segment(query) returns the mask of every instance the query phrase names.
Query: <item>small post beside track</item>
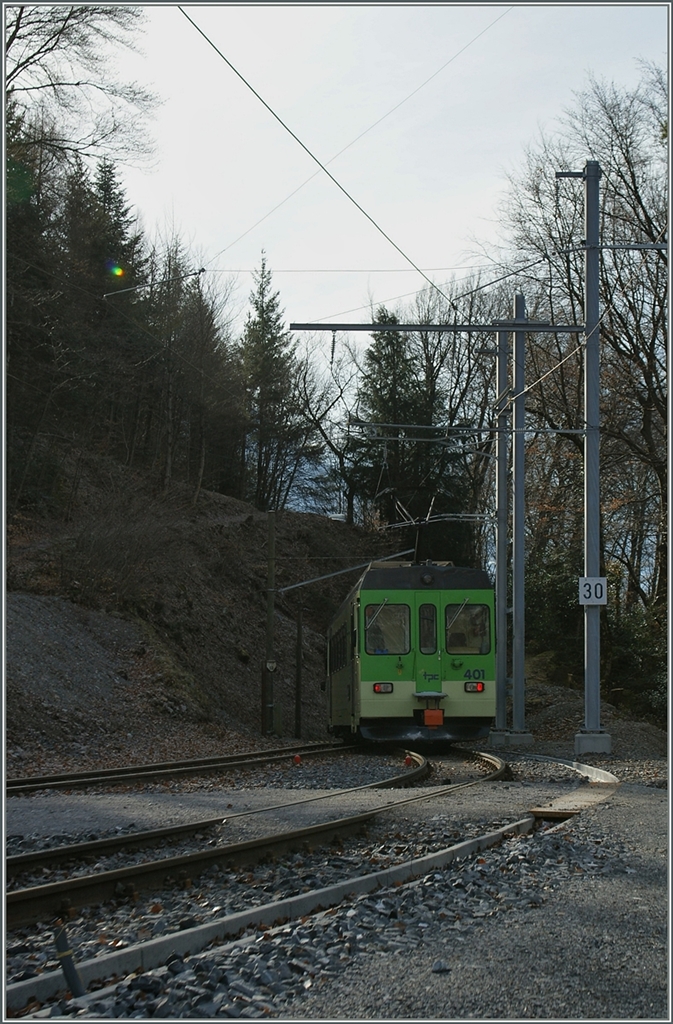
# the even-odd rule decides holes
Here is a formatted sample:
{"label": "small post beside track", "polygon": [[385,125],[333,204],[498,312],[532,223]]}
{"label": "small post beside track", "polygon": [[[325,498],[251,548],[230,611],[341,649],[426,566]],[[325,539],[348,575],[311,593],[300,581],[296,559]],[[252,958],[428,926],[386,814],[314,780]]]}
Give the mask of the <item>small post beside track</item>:
{"label": "small post beside track", "polygon": [[267,605],[265,659],[262,671],[262,735],[269,735],[274,733],[274,707],[273,674],[276,667],[274,652],[275,587],[275,513],[272,509],[267,511],[268,532],[267,571]]}
{"label": "small post beside track", "polygon": [[302,670],[303,636],[303,610],[300,606],[297,617],[296,665],[295,688],[295,727],[294,734],[297,739],[301,738],[301,713],[302,691]]}

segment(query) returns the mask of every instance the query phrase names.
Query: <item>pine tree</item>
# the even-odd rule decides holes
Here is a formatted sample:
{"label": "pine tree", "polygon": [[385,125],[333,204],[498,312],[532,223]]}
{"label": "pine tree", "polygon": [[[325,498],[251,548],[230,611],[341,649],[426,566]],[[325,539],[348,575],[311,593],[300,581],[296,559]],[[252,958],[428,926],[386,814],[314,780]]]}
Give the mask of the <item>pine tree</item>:
{"label": "pine tree", "polygon": [[114,166],[108,159],[104,158],[98,165],[94,181],[94,193],[98,202],[102,219],[99,241],[105,271],[114,278],[108,281],[110,292],[117,280],[120,288],[129,288],[137,284],[143,269],[143,243],[141,234],[134,230],[134,218]]}
{"label": "pine tree", "polygon": [[[356,446],[356,455],[359,497],[363,508],[369,505],[379,522],[389,525],[403,521],[425,519],[429,514],[456,513],[464,509],[466,497],[465,474],[443,435],[442,422],[447,420],[441,388],[427,386],[421,353],[406,333],[399,331],[381,331],[372,335],[373,341],[366,353],[359,395],[359,416],[370,423]],[[423,528],[422,536],[424,556],[468,562],[472,560],[469,531],[464,526],[442,523]],[[375,323],[394,324],[400,321],[384,307],[376,310]],[[410,532],[410,544],[415,542]]]}
{"label": "pine tree", "polygon": [[303,460],[307,456],[310,432],[299,396],[298,379],[300,369],[292,338],[284,328],[279,293],[273,290],[271,273],[263,253],[260,269],[254,273],[255,287],[250,296],[252,311],[248,316],[240,348],[240,359],[246,394],[247,414],[246,440],[243,453],[244,473],[243,494],[260,509],[280,508],[285,505]]}

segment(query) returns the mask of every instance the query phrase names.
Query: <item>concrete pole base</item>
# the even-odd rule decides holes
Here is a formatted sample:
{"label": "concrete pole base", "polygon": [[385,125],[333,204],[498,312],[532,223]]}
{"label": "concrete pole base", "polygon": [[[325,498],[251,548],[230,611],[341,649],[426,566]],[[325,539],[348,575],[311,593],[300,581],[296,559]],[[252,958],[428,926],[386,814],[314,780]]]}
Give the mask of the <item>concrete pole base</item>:
{"label": "concrete pole base", "polygon": [[575,734],[575,756],[587,753],[601,753],[610,754],[612,750],[611,737],[607,732],[581,731]]}
{"label": "concrete pole base", "polygon": [[491,730],[489,737],[489,742],[491,746],[497,748],[519,746],[528,746],[533,744],[534,738],[531,733],[523,731],[520,732],[508,730]]}

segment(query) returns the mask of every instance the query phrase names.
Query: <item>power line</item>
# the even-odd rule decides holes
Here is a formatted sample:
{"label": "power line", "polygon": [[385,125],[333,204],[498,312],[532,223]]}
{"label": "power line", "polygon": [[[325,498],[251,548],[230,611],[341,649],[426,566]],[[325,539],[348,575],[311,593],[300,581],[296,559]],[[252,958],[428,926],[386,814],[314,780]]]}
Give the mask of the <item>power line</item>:
{"label": "power line", "polygon": [[[361,569],[365,568],[371,564],[371,560],[364,563],[308,580],[288,586],[277,588],[275,592],[281,594],[294,589],[310,584],[321,581]],[[398,552],[392,555],[384,556],[380,561],[395,559],[413,553],[413,548]]]}
{"label": "power line", "polygon": [[[488,31],[500,20],[513,9],[514,4],[497,17],[484,29],[476,35],[428,78],[410,93],[358,135],[325,163],[329,165],[382,122],[415,95]],[[216,254],[208,263],[212,262],[252,231],[287,202],[320,173],[317,170],[249,228]],[[437,268],[441,269],[455,269],[453,268]]]}
{"label": "power line", "polygon": [[414,262],[394,241],[354,198],[305,144],[292,130],[235,67],[199,26],[192,20],[182,7],[178,5],[178,9],[237,76],[281,125],[340,190],[346,197],[411,266],[455,309],[455,305],[452,301]]}
{"label": "power line", "polygon": [[[547,371],[526,387],[519,393],[524,395],[543,381],[563,365],[570,358],[581,351],[586,345],[585,339]],[[656,237],[655,242],[647,245],[635,245],[631,247],[624,243],[623,248],[632,248],[641,252],[641,264],[645,261],[647,249],[660,249],[659,240],[667,229],[665,225]],[[616,305],[614,301],[606,304],[604,309],[597,322],[595,330],[599,330],[609,313]],[[507,404],[512,404],[518,394],[510,396]],[[616,247],[600,245],[600,249],[611,249]],[[571,250],[566,250],[558,253],[552,255],[558,255]],[[579,246],[578,251],[586,247]],[[547,255],[546,259],[551,259]]]}
{"label": "power line", "polygon": [[[273,268],[274,275],[281,273],[343,273],[415,273],[415,269],[407,268],[280,268]],[[210,270],[203,269],[199,272],[214,273],[257,273],[257,268],[214,268]],[[488,268],[481,266],[472,267],[459,265],[450,267],[424,268],[425,272],[443,272],[459,270],[483,270]]]}
{"label": "power line", "polygon": [[[545,256],[531,263],[518,268],[475,288],[456,296],[454,302],[468,297],[496,284],[518,275],[540,264],[548,261],[549,257]],[[336,316],[340,316],[370,308],[371,303],[333,313],[317,318],[313,322],[317,324]],[[375,305],[380,305],[420,294],[422,289],[415,290],[378,301]],[[454,305],[453,309],[457,312]]]}
{"label": "power line", "polygon": [[[145,283],[103,294],[101,298],[106,299],[114,296],[140,290],[144,288],[152,287],[152,283]],[[197,271],[189,272],[183,275],[160,282],[162,285],[174,283],[182,281],[192,277],[199,276],[205,272],[205,268],[201,268]]]}

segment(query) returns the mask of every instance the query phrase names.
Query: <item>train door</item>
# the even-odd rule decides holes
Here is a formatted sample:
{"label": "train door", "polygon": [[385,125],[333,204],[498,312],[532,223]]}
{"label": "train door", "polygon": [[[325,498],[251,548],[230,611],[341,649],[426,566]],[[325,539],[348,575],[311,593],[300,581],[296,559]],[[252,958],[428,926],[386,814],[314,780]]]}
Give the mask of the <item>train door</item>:
{"label": "train door", "polygon": [[442,671],[442,654],[439,592],[430,592],[415,594],[415,631],[416,635],[414,675],[417,692],[441,691]]}
{"label": "train door", "polygon": [[351,730],[355,732],[360,715],[359,685],[360,677],[360,663],[358,649],[357,620],[357,606],[351,606],[349,625],[349,657],[350,677],[349,690],[350,706]]}

